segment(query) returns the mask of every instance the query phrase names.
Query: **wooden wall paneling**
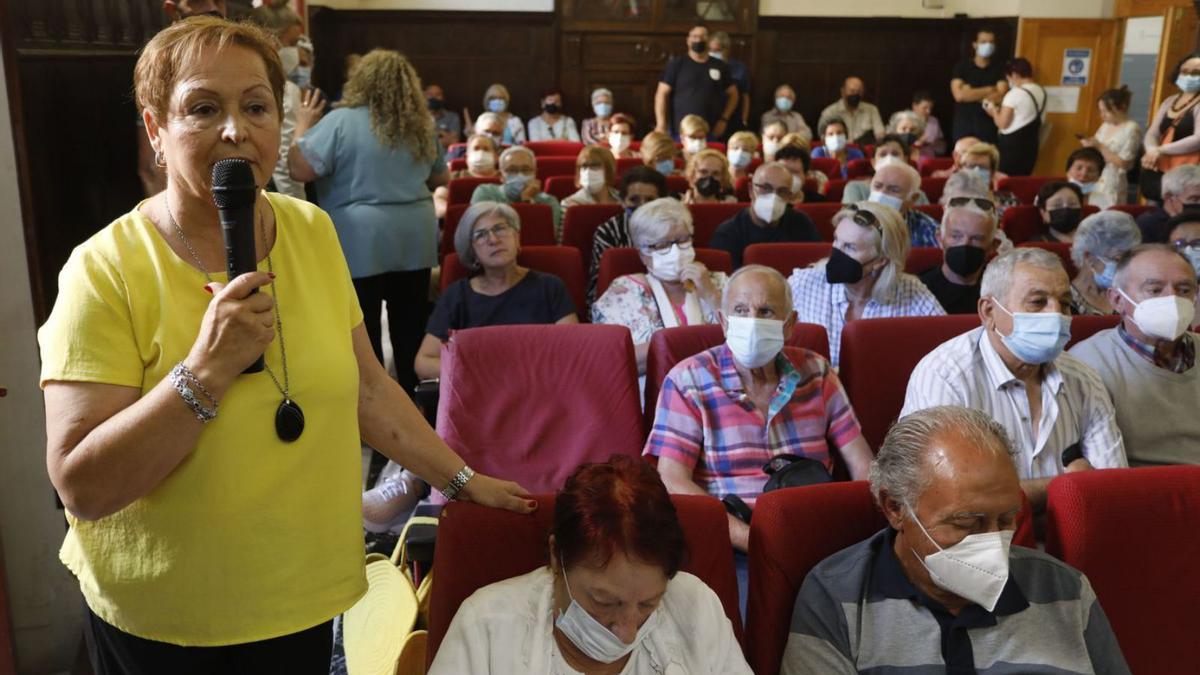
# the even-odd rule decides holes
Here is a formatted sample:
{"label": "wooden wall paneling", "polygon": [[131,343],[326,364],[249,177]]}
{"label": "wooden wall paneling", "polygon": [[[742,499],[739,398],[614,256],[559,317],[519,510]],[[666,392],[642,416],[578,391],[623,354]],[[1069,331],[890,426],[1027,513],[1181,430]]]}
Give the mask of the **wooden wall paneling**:
{"label": "wooden wall paneling", "polygon": [[1150,16],[1163,15],[1172,8],[1180,7],[1185,8],[1193,8],[1195,3],[1191,0],[1116,0],[1114,15],[1118,18],[1126,18],[1138,16]]}

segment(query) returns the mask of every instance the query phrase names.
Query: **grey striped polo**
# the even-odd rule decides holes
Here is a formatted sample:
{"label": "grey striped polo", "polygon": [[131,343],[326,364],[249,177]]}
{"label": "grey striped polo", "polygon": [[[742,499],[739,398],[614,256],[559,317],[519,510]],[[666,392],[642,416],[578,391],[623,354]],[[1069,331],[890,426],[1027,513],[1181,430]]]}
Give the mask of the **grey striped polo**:
{"label": "grey striped polo", "polygon": [[797,597],[781,670],[782,675],[852,673],[920,675],[974,673],[985,675],[1034,674],[1126,674],[1130,672],[1107,620],[1085,575],[1039,551],[1013,546],[1010,555],[1010,578],[993,613],[971,604],[955,617],[906,579],[893,548],[896,532],[888,527],[871,538],[828,557],[808,574]]}

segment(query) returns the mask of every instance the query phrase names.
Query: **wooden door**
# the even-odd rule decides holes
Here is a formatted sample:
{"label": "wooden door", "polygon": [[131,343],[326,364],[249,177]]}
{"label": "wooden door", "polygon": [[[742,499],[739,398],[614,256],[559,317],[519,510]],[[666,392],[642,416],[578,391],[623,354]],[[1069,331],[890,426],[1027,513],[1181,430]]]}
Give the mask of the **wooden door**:
{"label": "wooden door", "polygon": [[1040,150],[1034,175],[1064,175],[1066,161],[1071,152],[1080,147],[1076,134],[1091,136],[1101,124],[1096,101],[1102,92],[1116,84],[1119,72],[1122,32],[1120,20],[1112,19],[1020,19],[1016,55],[1026,58],[1033,64],[1035,80],[1045,88],[1063,87],[1064,65],[1067,50],[1091,50],[1086,85],[1065,85],[1077,90],[1078,102],[1074,112],[1049,112],[1045,120],[1051,124],[1051,130]]}

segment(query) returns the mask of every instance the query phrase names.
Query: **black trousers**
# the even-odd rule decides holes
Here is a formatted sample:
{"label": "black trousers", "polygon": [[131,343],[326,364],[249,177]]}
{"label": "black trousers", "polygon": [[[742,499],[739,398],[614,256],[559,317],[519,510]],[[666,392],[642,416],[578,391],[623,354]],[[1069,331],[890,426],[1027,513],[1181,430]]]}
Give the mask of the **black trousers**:
{"label": "black trousers", "polygon": [[376,355],[382,363],[381,312],[383,302],[387,303],[390,340],[393,351],[399,384],[411,396],[418,381],[412,366],[424,336],[429,314],[429,287],[431,272],[429,268],[411,271],[391,272],[378,275],[352,279],[364,316],[364,323]]}
{"label": "black trousers", "polygon": [[333,639],[332,620],[300,632],[264,641],[218,647],[185,647],[146,639],[128,634],[105,622],[89,610],[87,614],[89,625],[89,655],[96,675],[158,675],[168,673],[172,675],[256,675],[263,674],[298,675],[325,675],[329,674]]}

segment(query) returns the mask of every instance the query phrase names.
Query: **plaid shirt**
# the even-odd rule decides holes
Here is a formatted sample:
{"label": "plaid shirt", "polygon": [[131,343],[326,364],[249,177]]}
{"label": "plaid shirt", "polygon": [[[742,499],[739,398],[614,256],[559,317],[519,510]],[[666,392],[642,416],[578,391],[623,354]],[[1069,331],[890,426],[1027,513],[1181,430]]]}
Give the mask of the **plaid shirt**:
{"label": "plaid shirt", "polygon": [[906,215],[906,223],[910,233],[911,247],[940,247],[937,237],[938,222],[929,215],[915,209],[910,209]]}
{"label": "plaid shirt", "polygon": [[1165,369],[1177,374],[1185,373],[1195,365],[1195,347],[1191,336],[1185,332],[1181,337],[1175,350],[1173,357],[1169,358],[1165,355],[1158,352],[1153,344],[1143,343],[1127,331],[1123,325],[1118,325],[1118,333],[1127,345],[1131,347],[1134,351],[1157,367]]}
{"label": "plaid shirt", "polygon": [[[823,265],[815,267],[794,270],[788,281],[791,288],[799,321],[821,325],[826,328],[830,346],[832,363],[836,368],[839,364],[841,335],[849,305],[844,284],[832,284],[827,282]],[[934,296],[918,277],[902,272],[896,276],[896,284],[891,301],[885,304],[877,302],[874,298],[869,300],[862,313],[862,319],[921,316],[938,316],[947,314]]]}
{"label": "plaid shirt", "polygon": [[694,481],[714,496],[736,494],[752,506],[768,478],[762,467],[775,455],[787,453],[819,460],[832,470],[830,445],[840,449],[861,436],[860,426],[834,371],[823,357],[808,351],[800,364],[794,364],[782,353],[775,358],[780,380],[765,418],[746,394],[729,348],[722,344],[678,363],[665,379],[656,409],[655,422],[643,454],[672,459],[692,468]]}

